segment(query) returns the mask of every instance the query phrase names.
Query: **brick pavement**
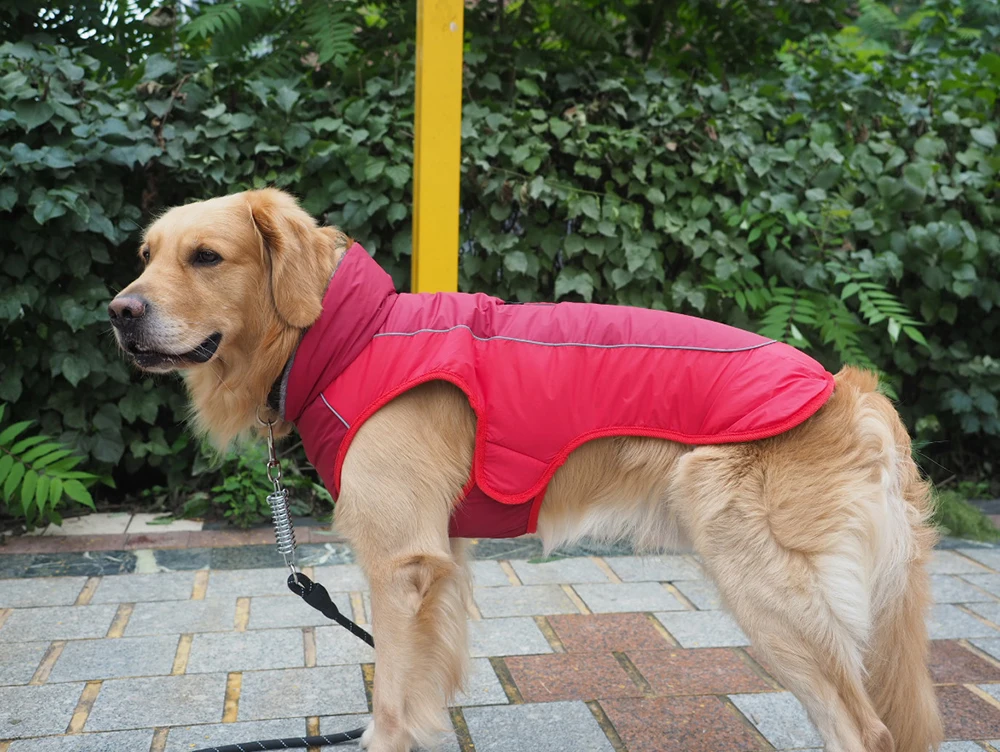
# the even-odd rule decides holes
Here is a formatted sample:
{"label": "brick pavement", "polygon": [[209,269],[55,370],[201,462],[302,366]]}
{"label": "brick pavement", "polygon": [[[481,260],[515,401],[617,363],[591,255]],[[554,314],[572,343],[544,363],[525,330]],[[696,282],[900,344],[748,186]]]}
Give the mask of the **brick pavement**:
{"label": "brick pavement", "polygon": [[[331,626],[286,591],[270,546],[243,545],[229,533],[214,546],[69,553],[55,549],[0,554],[0,752],[178,752],[202,746],[357,727],[366,721],[371,699],[373,652],[343,630]],[[441,746],[447,752],[604,752],[718,752],[724,750],[815,750],[820,742],[797,701],[774,680],[720,604],[694,558],[686,556],[637,557],[622,549],[575,549],[573,557],[538,563],[536,542],[483,542],[474,548],[477,612],[470,622],[472,669],[468,686],[451,711],[455,731]],[[944,752],[1000,751],[1000,549],[961,544],[935,553],[932,669],[951,741]],[[369,622],[364,579],[341,543],[302,546],[310,571],[360,623]]]}

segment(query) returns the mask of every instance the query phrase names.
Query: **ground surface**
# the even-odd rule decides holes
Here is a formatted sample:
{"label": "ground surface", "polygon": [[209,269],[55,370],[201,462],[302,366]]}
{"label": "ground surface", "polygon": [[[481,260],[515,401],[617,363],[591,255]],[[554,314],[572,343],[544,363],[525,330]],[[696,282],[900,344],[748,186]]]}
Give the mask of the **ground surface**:
{"label": "ground surface", "polygon": [[[289,594],[267,531],[236,533],[196,530],[128,531],[129,524],[111,532],[85,529],[77,535],[12,539],[0,553],[0,752],[177,752],[213,745],[362,726],[370,709],[373,654],[367,647]],[[537,540],[480,542],[474,546],[478,612],[470,622],[473,661],[469,686],[451,713],[455,731],[441,748],[447,752],[605,752],[712,752],[816,749],[819,741],[798,703],[769,674],[732,620],[719,609],[718,595],[689,556],[633,557],[627,549],[574,548],[569,558],[539,564]],[[946,541],[934,560],[933,670],[950,740],[945,752],[1000,749],[1000,548]],[[301,529],[301,561],[362,624],[368,622],[367,586],[345,547],[317,529]]]}

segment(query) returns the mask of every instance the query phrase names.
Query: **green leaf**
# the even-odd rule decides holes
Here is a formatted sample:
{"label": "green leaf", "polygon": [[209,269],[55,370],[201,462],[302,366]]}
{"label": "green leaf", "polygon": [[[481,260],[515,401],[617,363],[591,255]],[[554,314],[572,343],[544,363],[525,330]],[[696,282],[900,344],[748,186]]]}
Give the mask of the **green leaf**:
{"label": "green leaf", "polygon": [[37,459],[51,452],[62,448],[60,444],[56,443],[48,443],[35,447],[23,455],[20,460],[28,464],[32,463]]}
{"label": "green leaf", "polygon": [[63,484],[63,491],[71,499],[92,509],[96,508],[95,507],[91,494],[78,480],[66,480]]}
{"label": "green leaf", "polygon": [[41,513],[44,509],[48,496],[50,481],[50,477],[46,475],[39,476],[34,501],[38,512]]}
{"label": "green leaf", "polygon": [[6,477],[14,463],[14,460],[12,456],[8,454],[2,454],[0,457],[0,483],[2,483]]}
{"label": "green leaf", "polygon": [[987,148],[991,149],[997,146],[997,141],[995,132],[992,126],[986,125],[986,126],[971,129],[970,133],[975,142]]}
{"label": "green leaf", "polygon": [[29,420],[16,423],[9,426],[0,433],[0,446],[7,446],[28,427],[31,426],[34,421]]}
{"label": "green leaf", "polygon": [[39,477],[36,471],[32,469],[28,469],[25,474],[21,483],[21,488],[20,495],[22,508],[26,511],[29,507],[29,502],[33,500],[36,486],[38,483]]}
{"label": "green leaf", "polygon": [[5,501],[9,502],[11,495],[22,479],[26,470],[25,466],[17,461],[8,474],[4,484],[4,497]]}
{"label": "green leaf", "polygon": [[593,279],[589,273],[583,270],[566,267],[561,270],[556,278],[555,289],[555,297],[559,299],[573,292],[580,294],[588,303],[592,298],[594,287]]}
{"label": "green leaf", "polygon": [[560,141],[572,130],[572,125],[560,119],[554,118],[549,118],[549,128],[553,135]]}
{"label": "green leaf", "polygon": [[18,123],[28,132],[45,123],[54,115],[54,108],[47,102],[20,101],[14,104],[13,109],[16,115]]}
{"label": "green leaf", "polygon": [[524,274],[528,272],[528,259],[525,253],[521,251],[514,251],[507,253],[504,257],[504,265],[509,271]]}
{"label": "green leaf", "polygon": [[61,479],[57,477],[51,477],[48,496],[48,505],[51,510],[56,507],[62,496],[63,488]]}

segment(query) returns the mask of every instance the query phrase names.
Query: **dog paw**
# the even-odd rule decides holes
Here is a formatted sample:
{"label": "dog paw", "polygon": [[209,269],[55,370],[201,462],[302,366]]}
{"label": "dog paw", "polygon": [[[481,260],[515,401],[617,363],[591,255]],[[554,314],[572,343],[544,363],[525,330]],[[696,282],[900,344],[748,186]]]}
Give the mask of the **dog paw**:
{"label": "dog paw", "polygon": [[375,724],[374,718],[368,724],[360,739],[360,748],[366,750],[370,749],[374,734]]}

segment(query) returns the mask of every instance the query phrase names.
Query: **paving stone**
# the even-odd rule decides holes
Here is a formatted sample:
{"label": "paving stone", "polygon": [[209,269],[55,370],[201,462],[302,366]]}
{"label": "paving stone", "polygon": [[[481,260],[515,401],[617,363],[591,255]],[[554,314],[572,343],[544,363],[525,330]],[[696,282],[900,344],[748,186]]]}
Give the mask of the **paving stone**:
{"label": "paving stone", "polygon": [[230,631],[234,629],[236,603],[235,598],[229,601],[215,600],[136,603],[125,631],[125,637],[221,631]]}
{"label": "paving stone", "polygon": [[29,567],[36,555],[34,554],[0,554],[0,578],[22,578],[28,576],[27,573]]}
{"label": "paving stone", "polygon": [[374,650],[360,639],[339,625],[316,628],[315,632],[317,652],[317,666],[369,663],[374,662]]}
{"label": "paving stone", "polygon": [[[967,574],[962,576],[962,579],[970,583],[996,597],[1000,597],[1000,574]],[[987,601],[994,600],[980,593],[979,597],[974,598],[970,598],[965,602],[980,601]]]}
{"label": "paving stone", "polygon": [[953,551],[935,550],[928,564],[928,572],[932,574],[979,574],[987,572],[982,565]]}
{"label": "paving stone", "polygon": [[596,613],[664,611],[671,610],[683,610],[684,606],[675,596],[658,583],[647,582],[617,584],[581,584],[573,588],[584,601],[590,610]]}
{"label": "paving stone", "polygon": [[677,641],[685,648],[732,647],[750,645],[749,639],[729,615],[720,611],[697,612],[685,611],[683,612],[667,612],[655,613],[656,617]]}
{"label": "paving stone", "polygon": [[344,543],[334,543],[329,543],[299,545],[297,552],[299,566],[306,566],[325,567],[335,565],[350,564],[355,562],[353,551]]}
{"label": "paving stone", "polygon": [[15,741],[10,748],[10,752],[122,752],[126,750],[130,752],[145,752],[151,745],[154,732],[152,729],[144,730],[104,733],[96,733],[67,736],[55,736]]}
{"label": "paving stone", "polygon": [[477,752],[510,752],[514,750],[530,750],[534,752],[612,752],[613,748],[587,706],[582,702],[554,702],[548,703],[472,708],[464,709],[463,714]]}
{"label": "paving stone", "polygon": [[553,615],[547,619],[566,650],[572,652],[605,652],[639,650],[654,650],[666,648],[670,644],[644,613],[610,613],[606,614],[589,614]]}
{"label": "paving stone", "polygon": [[505,663],[525,702],[548,702],[566,700],[587,700],[616,697],[640,696],[642,692],[632,681],[612,654],[588,653],[562,653],[536,656],[519,656],[506,658]]}
{"label": "paving stone", "polygon": [[92,604],[105,603],[128,603],[152,601],[166,601],[187,600],[191,597],[194,579],[194,574],[189,572],[176,572],[172,573],[122,575],[103,577],[91,600]]}
{"label": "paving stone", "polygon": [[691,580],[687,581],[679,581],[673,585],[700,610],[718,610],[723,608],[723,603],[720,595],[715,585],[710,580]]}
{"label": "paving stone", "polygon": [[288,568],[281,568],[212,571],[210,575],[205,599],[234,599],[238,597],[265,596],[292,596],[286,584],[289,573]]}
{"label": "paving stone", "polygon": [[14,610],[0,629],[0,643],[91,638],[104,637],[108,630],[117,611],[117,607],[113,605],[96,605],[35,608]]}
{"label": "paving stone", "polygon": [[139,513],[133,515],[125,532],[132,534],[166,534],[178,532],[194,532],[203,530],[203,522],[195,520],[181,519],[176,519],[168,521],[164,520],[164,515],[157,513]]}
{"label": "paving stone", "polygon": [[532,563],[528,561],[516,560],[510,562],[512,567],[524,585],[592,583],[608,583],[609,579],[605,573],[598,565],[588,558],[562,558],[540,563]]}
{"label": "paving stone", "polygon": [[368,708],[361,669],[357,666],[335,666],[327,667],[250,672],[243,675],[242,686],[238,715],[238,720],[264,720],[286,715],[290,707],[303,716],[315,716],[329,714],[366,712]]}
{"label": "paving stone", "polygon": [[160,571],[187,571],[207,569],[212,565],[212,548],[192,547],[178,550],[170,549],[153,550],[155,566]]}
{"label": "paving stone", "polygon": [[78,576],[99,576],[129,573],[135,571],[136,557],[133,553],[121,550],[109,550],[74,553],[36,554],[32,557],[22,576],[29,577]]}
{"label": "paving stone", "polygon": [[304,667],[303,633],[297,629],[280,630],[194,634],[187,670],[188,674],[241,671]]}
{"label": "paving stone", "polygon": [[993,570],[1000,571],[1000,549],[994,548],[960,548],[957,552],[976,561]]}
{"label": "paving stone", "polygon": [[[1000,710],[980,698],[964,687],[960,686],[939,686],[935,688],[945,731],[945,739],[978,739],[995,738],[1000,735]],[[995,694],[989,688],[996,685],[981,685],[983,689],[996,698],[1000,693]]]}
{"label": "paving stone", "polygon": [[[983,585],[992,585],[1000,590],[1000,575],[965,575],[961,578],[953,575],[930,575],[932,596],[935,603],[943,604],[954,603],[989,602],[995,602],[996,598],[983,591],[989,589]],[[983,583],[974,581],[983,578],[994,578],[994,583]]]}
{"label": "paving stone", "polygon": [[984,748],[973,742],[969,741],[960,741],[956,742],[945,742],[940,745],[938,752],[983,752]]}
{"label": "paving stone", "polygon": [[578,613],[578,610],[566,594],[557,585],[534,585],[536,586],[475,588],[475,599],[483,618],[515,616],[545,615],[563,613]]}
{"label": "paving stone", "polygon": [[779,750],[821,746],[823,742],[818,732],[809,720],[804,707],[791,693],[785,692],[731,695],[730,698],[741,712],[775,748]]}
{"label": "paving stone", "polygon": [[477,658],[470,661],[465,690],[457,695],[451,705],[457,707],[508,704],[508,698],[488,658]]}
{"label": "paving stone", "polygon": [[202,723],[216,723],[221,721],[223,711],[227,678],[225,673],[206,675],[190,675],[108,680],[104,682],[85,726],[86,731],[105,731],[166,726],[184,726]]}
{"label": "paving stone", "polygon": [[489,560],[477,560],[470,562],[474,586],[481,587],[498,587],[509,586],[511,583],[506,574],[497,561]]}
{"label": "paving stone", "polygon": [[963,684],[993,681],[1000,681],[1000,668],[981,658],[955,641],[933,641],[930,646],[929,669],[934,682],[942,684]]}
{"label": "paving stone", "polygon": [[[933,606],[928,617],[928,631],[930,639],[951,639],[993,637],[1000,637],[1000,632],[991,628],[972,616],[962,611],[953,605],[943,604]],[[968,608],[990,619],[991,607],[994,612],[1000,608],[1000,604],[971,604]]]}
{"label": "paving stone", "polygon": [[696,562],[686,556],[666,556],[631,556],[606,558],[607,562],[619,577],[626,582],[657,581],[655,582],[704,579],[705,575]]}
{"label": "paving stone", "polygon": [[62,684],[55,685],[0,687],[0,739],[12,739],[65,733],[83,689],[84,684]]}
{"label": "paving stone", "polygon": [[89,681],[115,678],[149,676],[170,674],[179,638],[171,636],[73,641],[68,642],[64,647],[49,678],[49,683],[76,681]]}
{"label": "paving stone", "polygon": [[132,517],[132,513],[122,512],[115,513],[95,513],[77,517],[65,518],[60,525],[53,523],[47,526],[41,534],[45,536],[67,536],[113,534],[124,534]]}
{"label": "paving stone", "polygon": [[763,680],[733,650],[721,648],[688,650],[675,648],[655,651],[635,651],[628,653],[628,657],[657,695],[682,695],[739,693],[768,691],[773,688]]}
{"label": "paving stone", "polygon": [[983,638],[970,640],[971,644],[983,651],[995,659],[1000,660],[1000,637],[995,638]]}
{"label": "paving stone", "polygon": [[[368,715],[357,714],[351,715],[320,717],[320,734],[331,734],[368,726],[372,716]],[[433,752],[462,752],[461,748],[453,729],[442,735],[439,745],[435,747]],[[338,745],[335,750],[359,750],[360,748],[357,742]],[[422,747],[415,752],[426,752]]]}
{"label": "paving stone", "polygon": [[[273,596],[255,597],[251,599],[249,627],[251,630],[331,625],[330,619],[311,607],[298,596],[290,594],[286,596]],[[345,613],[350,614],[350,594],[330,592],[330,596]]]}
{"label": "paving stone", "polygon": [[[284,563],[274,545],[238,545],[240,546],[216,547],[211,549],[211,570],[236,570],[273,568]],[[299,561],[300,566],[307,566],[305,562]]]}
{"label": "paving stone", "polygon": [[758,739],[736,715],[715,696],[700,697],[632,698],[601,701],[601,705],[630,752],[757,752],[761,749]]}
{"label": "paving stone", "polygon": [[529,559],[538,557],[543,554],[543,545],[538,537],[527,537],[500,539],[477,539],[469,544],[467,550],[470,557],[481,560],[489,559],[496,560]]}
{"label": "paving stone", "polygon": [[[221,724],[213,724],[171,728],[168,733],[165,752],[186,752],[207,747],[231,745],[251,741],[302,736],[306,734],[305,718],[287,718],[274,720]],[[113,752],[123,752],[121,749]]]}
{"label": "paving stone", "polygon": [[551,653],[552,649],[532,617],[508,617],[468,622],[470,655],[475,657],[541,654]]}
{"label": "paving stone", "polygon": [[0,685],[28,684],[49,647],[49,642],[22,642],[20,643],[0,643]]}
{"label": "paving stone", "polygon": [[87,577],[49,577],[45,578],[19,579],[0,580],[0,608],[11,608],[57,606],[69,606],[75,602],[87,580]]}

